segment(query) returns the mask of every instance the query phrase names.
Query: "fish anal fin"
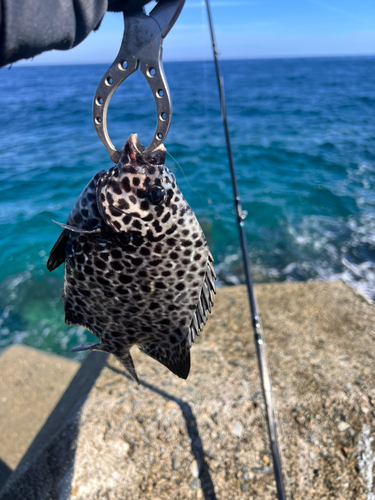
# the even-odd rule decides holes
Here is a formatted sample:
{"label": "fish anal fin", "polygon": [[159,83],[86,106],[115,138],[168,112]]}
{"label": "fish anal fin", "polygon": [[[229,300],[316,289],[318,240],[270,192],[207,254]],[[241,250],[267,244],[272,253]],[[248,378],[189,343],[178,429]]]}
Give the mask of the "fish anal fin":
{"label": "fish anal fin", "polygon": [[175,374],[179,377],[186,380],[187,379],[190,372],[191,364],[190,351],[187,351],[186,356],[176,362],[172,361],[174,360],[170,360],[167,365],[166,363],[165,365],[171,372]]}
{"label": "fish anal fin", "polygon": [[69,235],[68,231],[64,230],[60,235],[52,249],[49,256],[47,263],[47,268],[50,272],[60,266],[65,261],[66,255],[66,246],[68,241]]}
{"label": "fish anal fin", "polygon": [[[172,344],[164,341],[158,342],[153,342],[139,347],[141,351],[159,362],[168,368],[173,373],[183,379],[187,379],[189,374],[191,365],[190,356],[190,349],[188,341],[185,337],[182,342],[178,344]],[[169,337],[175,337],[173,334]]]}
{"label": "fish anal fin", "polygon": [[139,381],[130,352],[127,352],[126,354],[120,357],[116,356],[119,361],[120,361],[132,378],[139,384]]}

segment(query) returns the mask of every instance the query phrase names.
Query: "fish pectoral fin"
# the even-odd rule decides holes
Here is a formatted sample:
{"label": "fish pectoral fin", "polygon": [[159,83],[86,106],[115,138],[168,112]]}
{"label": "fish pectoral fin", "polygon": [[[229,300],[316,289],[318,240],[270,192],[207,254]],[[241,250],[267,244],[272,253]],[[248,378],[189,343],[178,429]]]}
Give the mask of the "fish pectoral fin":
{"label": "fish pectoral fin", "polygon": [[129,351],[128,353],[121,357],[116,356],[117,358],[122,364],[133,379],[139,384],[139,380],[134,366],[134,364]]}
{"label": "fish pectoral fin", "polygon": [[47,263],[47,268],[50,272],[60,266],[65,261],[66,255],[66,246],[69,238],[69,234],[65,229],[60,235],[52,249],[49,256]]}
{"label": "fish pectoral fin", "polygon": [[[191,362],[190,359],[190,347],[188,339],[184,338],[181,343],[175,344],[168,342],[168,338],[167,336],[168,347],[160,345],[165,343],[165,341],[159,342],[153,342],[139,347],[141,351],[159,362],[168,368],[173,373],[183,379],[187,379],[190,371]],[[174,336],[173,333],[170,337]]]}
{"label": "fish pectoral fin", "polygon": [[97,343],[90,343],[82,344],[71,349],[71,352],[78,352],[82,351],[91,350],[104,351],[103,346],[100,341]]}
{"label": "fish pectoral fin", "polygon": [[52,220],[54,223],[60,226],[66,230],[69,231],[82,234],[96,234],[101,232],[101,230],[102,229],[98,228],[92,230],[88,230],[65,224]]}

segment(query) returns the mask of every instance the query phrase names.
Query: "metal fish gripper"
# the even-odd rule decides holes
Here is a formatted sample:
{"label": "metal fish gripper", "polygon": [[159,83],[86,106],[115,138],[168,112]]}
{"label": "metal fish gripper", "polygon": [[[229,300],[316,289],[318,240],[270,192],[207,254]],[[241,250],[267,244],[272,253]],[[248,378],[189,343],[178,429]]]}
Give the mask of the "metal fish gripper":
{"label": "metal fish gripper", "polygon": [[101,80],[94,95],[93,110],[93,117],[95,129],[99,137],[108,151],[113,162],[118,163],[120,156],[120,150],[116,149],[110,139],[107,128],[107,111],[110,100],[114,92],[122,82],[139,68],[146,80],[153,94],[157,110],[157,122],[156,131],[151,142],[146,148],[145,152],[152,152],[164,141],[171,123],[172,107],[169,90],[162,63],[162,42],[177,20],[186,0],[160,0],[148,16],[142,9],[130,15],[124,12],[124,33],[120,49],[115,59]]}

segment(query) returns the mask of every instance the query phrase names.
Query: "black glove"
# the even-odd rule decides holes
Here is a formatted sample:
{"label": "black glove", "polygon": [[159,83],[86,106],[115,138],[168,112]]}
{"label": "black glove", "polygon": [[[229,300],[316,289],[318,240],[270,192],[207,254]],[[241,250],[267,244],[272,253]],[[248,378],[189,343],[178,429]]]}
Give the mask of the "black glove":
{"label": "black glove", "polygon": [[150,0],[0,0],[0,67],[21,59],[33,57],[45,51],[54,49],[61,50],[67,50],[77,45],[86,38],[91,31],[98,28],[106,10],[132,12],[140,9]]}
{"label": "black glove", "polygon": [[142,9],[144,5],[150,2],[150,0],[108,0],[108,11],[115,12],[122,12],[131,13]]}

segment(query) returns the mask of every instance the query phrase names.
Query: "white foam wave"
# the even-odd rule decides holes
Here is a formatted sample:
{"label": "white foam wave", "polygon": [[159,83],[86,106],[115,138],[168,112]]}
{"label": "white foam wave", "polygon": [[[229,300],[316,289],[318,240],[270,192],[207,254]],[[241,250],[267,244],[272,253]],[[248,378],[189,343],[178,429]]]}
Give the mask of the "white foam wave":
{"label": "white foam wave", "polygon": [[[34,270],[21,272],[15,275],[7,277],[0,285],[0,350],[12,344],[20,344],[25,343],[33,347],[62,354],[71,356],[70,351],[72,344],[81,344],[87,342],[87,331],[81,327],[69,327],[64,324],[64,317],[61,299],[61,292],[62,284],[60,279],[48,276],[46,280],[39,275],[39,271]],[[80,359],[86,356],[80,354],[74,358]]]}
{"label": "white foam wave", "polygon": [[[255,282],[319,280],[328,281],[341,280],[349,284],[371,299],[375,300],[375,214],[364,214],[358,219],[349,219],[315,216],[304,217],[298,221],[289,221],[288,227],[282,236],[284,249],[257,249],[257,255],[250,246],[250,262]],[[228,255],[217,265],[216,269],[220,280],[219,284],[234,284],[243,283],[244,279],[240,254],[239,252]]]}

